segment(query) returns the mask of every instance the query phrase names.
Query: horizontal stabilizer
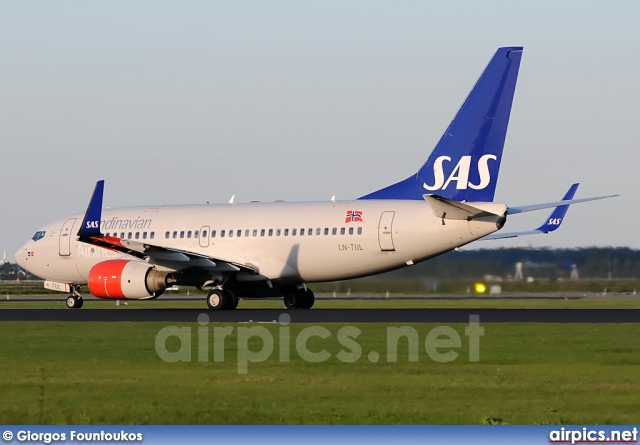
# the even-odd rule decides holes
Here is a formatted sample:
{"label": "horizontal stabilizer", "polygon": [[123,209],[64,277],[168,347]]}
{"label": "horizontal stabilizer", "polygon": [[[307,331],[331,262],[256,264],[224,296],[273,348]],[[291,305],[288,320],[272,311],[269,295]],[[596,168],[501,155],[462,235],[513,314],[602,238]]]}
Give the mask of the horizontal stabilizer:
{"label": "horizontal stabilizer", "polygon": [[507,215],[521,213],[550,208],[556,207],[562,205],[568,205],[597,200],[610,198],[620,196],[618,193],[613,195],[609,195],[594,197],[587,198],[575,199],[564,201],[558,201],[546,203],[536,204],[530,205],[509,207],[507,211]]}
{"label": "horizontal stabilizer", "polygon": [[451,220],[465,220],[469,221],[479,217],[492,215],[495,216],[495,214],[469,205],[436,195],[423,195],[423,197],[431,207],[435,215],[439,218]]}
{"label": "horizontal stabilizer", "polygon": [[577,199],[573,199],[580,184],[574,183],[569,189],[561,201],[549,203],[524,206],[512,207],[508,208],[507,214],[514,214],[537,210],[552,207],[556,207],[540,226],[533,230],[505,233],[501,232],[493,233],[481,239],[483,240],[490,240],[511,238],[528,235],[543,234],[548,234],[558,229],[562,223],[567,212],[570,204],[578,203],[614,197],[620,195],[611,195],[589,198]]}

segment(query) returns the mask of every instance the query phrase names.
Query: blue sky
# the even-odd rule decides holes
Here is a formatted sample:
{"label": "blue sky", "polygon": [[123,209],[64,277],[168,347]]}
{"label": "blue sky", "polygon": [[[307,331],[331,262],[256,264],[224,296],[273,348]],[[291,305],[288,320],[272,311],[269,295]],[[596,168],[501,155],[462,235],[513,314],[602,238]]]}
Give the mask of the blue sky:
{"label": "blue sky", "polygon": [[[620,198],[571,207],[563,227],[553,235],[474,244],[480,247],[519,245],[569,247],[614,245],[640,248],[635,226],[638,218],[638,116],[640,65],[640,3],[634,1],[442,2],[410,1],[251,2],[66,1],[0,2],[0,120],[1,154],[0,173],[5,190],[0,199],[0,246],[10,255],[43,224],[85,209],[96,180],[106,179],[105,206],[225,202],[235,193],[237,201],[352,199],[409,176],[422,164],[498,46],[525,46],[496,197],[512,205],[559,200],[572,182],[582,182],[576,197],[622,193]],[[534,228],[548,216],[545,211],[509,218],[508,231]]]}

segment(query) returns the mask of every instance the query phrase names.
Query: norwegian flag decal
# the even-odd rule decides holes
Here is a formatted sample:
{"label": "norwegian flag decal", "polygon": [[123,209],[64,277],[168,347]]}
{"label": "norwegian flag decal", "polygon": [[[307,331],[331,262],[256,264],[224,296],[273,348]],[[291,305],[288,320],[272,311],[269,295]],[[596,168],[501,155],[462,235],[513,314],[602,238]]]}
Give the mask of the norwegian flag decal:
{"label": "norwegian flag decal", "polygon": [[345,223],[356,222],[363,222],[363,220],[362,216],[363,212],[361,211],[354,210],[351,210],[347,211],[346,216]]}

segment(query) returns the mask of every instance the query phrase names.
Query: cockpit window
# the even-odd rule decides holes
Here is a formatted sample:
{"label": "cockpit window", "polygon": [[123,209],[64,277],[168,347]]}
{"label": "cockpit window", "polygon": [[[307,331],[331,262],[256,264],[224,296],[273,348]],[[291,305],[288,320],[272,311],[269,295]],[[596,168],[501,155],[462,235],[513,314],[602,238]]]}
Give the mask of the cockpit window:
{"label": "cockpit window", "polygon": [[46,232],[44,231],[39,231],[35,233],[35,234],[32,238],[33,241],[37,241],[45,236]]}

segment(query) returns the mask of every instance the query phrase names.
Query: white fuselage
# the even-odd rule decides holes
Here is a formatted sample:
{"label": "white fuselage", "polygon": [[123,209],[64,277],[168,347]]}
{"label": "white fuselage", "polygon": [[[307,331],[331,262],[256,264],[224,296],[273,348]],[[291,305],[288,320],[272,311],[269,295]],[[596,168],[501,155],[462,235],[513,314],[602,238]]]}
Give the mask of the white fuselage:
{"label": "white fuselage", "polygon": [[[416,263],[466,244],[498,230],[498,222],[507,208],[502,204],[484,203],[494,214],[469,221],[443,219],[436,216],[427,202],[410,200],[361,200],[340,202],[219,204],[214,205],[157,206],[105,209],[102,213],[101,230],[103,234],[197,254],[255,268],[260,272],[256,275],[239,271],[238,280],[267,280],[298,283],[340,280],[376,274]],[[76,239],[84,215],[78,214],[39,229],[44,233],[40,239],[27,242],[16,254],[17,263],[43,279],[72,284],[85,284],[90,270],[96,263],[115,258],[136,259],[128,255],[81,242]],[[180,270],[180,263],[172,263],[171,269]]]}

